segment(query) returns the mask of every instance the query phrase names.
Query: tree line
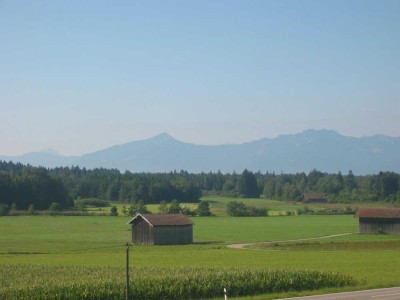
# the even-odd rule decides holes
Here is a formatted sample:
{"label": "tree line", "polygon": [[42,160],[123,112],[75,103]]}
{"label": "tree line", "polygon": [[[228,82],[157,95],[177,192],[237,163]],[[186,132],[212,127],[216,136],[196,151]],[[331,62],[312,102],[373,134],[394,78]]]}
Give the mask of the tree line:
{"label": "tree line", "polygon": [[10,162],[0,161],[0,202],[9,206],[14,206],[18,209],[28,209],[29,205],[34,205],[35,209],[48,209],[52,201],[60,204],[62,208],[69,208],[74,206],[74,200],[86,198],[96,198],[129,203],[141,201],[146,204],[176,201],[181,202],[198,202],[202,195],[217,195],[235,197],[258,197],[262,196],[272,199],[294,201],[301,201],[304,193],[322,193],[331,201],[347,202],[372,201],[400,201],[400,175],[393,172],[382,172],[372,175],[355,175],[350,171],[344,175],[339,172],[334,175],[313,170],[308,173],[284,174],[253,172],[245,170],[240,174],[215,172],[193,174],[185,171],[162,173],[134,173],[127,171],[123,173],[115,169],[105,169],[101,168],[90,170],[75,166],[54,168],[50,169]]}

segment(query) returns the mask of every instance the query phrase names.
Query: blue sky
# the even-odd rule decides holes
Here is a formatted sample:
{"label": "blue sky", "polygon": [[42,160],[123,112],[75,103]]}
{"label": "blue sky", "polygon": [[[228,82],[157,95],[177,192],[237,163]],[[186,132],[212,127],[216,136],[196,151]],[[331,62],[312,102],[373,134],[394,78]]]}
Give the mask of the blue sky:
{"label": "blue sky", "polygon": [[345,135],[356,136],[380,134],[400,137],[400,1],[346,1],[342,0],[328,1],[231,1],[18,1],[0,0],[0,154],[11,155],[52,148],[63,154],[81,154],[167,132],[179,140],[200,144],[240,143],[265,137],[275,137],[281,134],[297,133],[310,128],[335,130]]}

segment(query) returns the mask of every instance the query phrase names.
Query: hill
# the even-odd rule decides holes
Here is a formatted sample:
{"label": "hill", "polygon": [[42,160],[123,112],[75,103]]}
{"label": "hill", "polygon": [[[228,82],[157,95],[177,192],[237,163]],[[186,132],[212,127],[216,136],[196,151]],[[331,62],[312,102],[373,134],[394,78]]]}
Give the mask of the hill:
{"label": "hill", "polygon": [[357,138],[345,136],[331,130],[307,130],[299,134],[283,135],[273,138],[266,138],[242,144],[218,145],[197,145],[180,141],[164,133],[151,138],[114,146],[98,151],[80,156],[70,157],[60,155],[51,151],[30,153],[20,156],[0,156],[0,160],[28,163],[35,166],[39,165],[49,167],[77,165],[81,167],[91,168],[115,168],[123,171],[128,170],[134,172],[167,172],[175,170],[185,170],[189,172],[207,172],[212,171],[231,172],[235,171],[239,173],[246,168],[253,171],[285,173],[306,172],[315,169],[325,172],[334,173],[340,171],[347,173],[349,169],[361,175],[378,173],[380,171],[389,171],[400,172],[400,138],[381,135]]}

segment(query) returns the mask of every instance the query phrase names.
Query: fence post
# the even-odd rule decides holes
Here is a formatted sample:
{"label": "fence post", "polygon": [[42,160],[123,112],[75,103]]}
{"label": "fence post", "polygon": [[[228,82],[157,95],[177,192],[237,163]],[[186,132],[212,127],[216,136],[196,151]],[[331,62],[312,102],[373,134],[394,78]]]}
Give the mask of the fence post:
{"label": "fence post", "polygon": [[129,243],[126,243],[126,300],[129,300]]}
{"label": "fence post", "polygon": [[227,300],[228,299],[227,296],[227,291],[225,287],[224,290],[224,299]]}

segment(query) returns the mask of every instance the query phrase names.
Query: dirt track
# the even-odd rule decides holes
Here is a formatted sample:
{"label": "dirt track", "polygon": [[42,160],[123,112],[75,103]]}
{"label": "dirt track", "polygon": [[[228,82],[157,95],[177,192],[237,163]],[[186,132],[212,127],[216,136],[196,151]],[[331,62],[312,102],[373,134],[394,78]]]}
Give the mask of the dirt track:
{"label": "dirt track", "polygon": [[[353,233],[343,233],[341,234],[337,234],[324,236],[318,237],[308,238],[289,240],[273,241],[257,242],[249,243],[235,244],[227,245],[228,248],[237,249],[246,249],[246,247],[251,245],[258,244],[271,244],[275,243],[292,242],[296,242],[305,241],[322,239],[349,235]],[[253,250],[260,250],[258,249],[250,249]]]}

